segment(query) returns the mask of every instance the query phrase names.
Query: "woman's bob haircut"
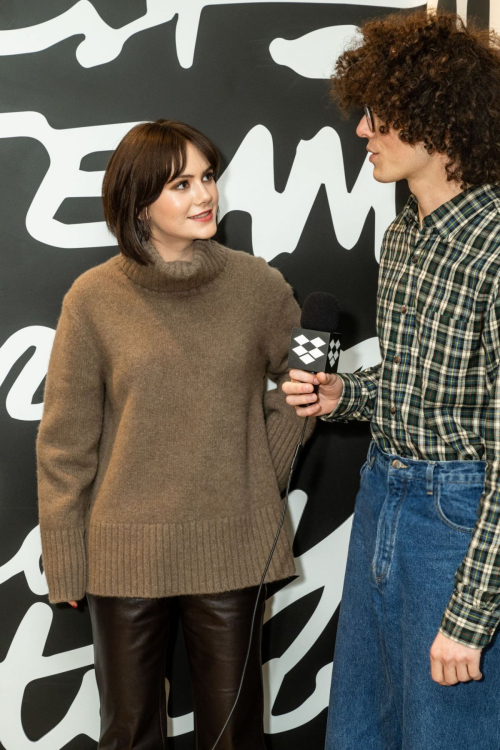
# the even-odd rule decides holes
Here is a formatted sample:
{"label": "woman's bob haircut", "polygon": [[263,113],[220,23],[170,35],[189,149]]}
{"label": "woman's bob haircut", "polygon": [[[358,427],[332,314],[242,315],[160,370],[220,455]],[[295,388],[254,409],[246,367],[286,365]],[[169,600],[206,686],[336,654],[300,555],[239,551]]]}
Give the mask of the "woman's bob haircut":
{"label": "woman's bob haircut", "polygon": [[219,154],[214,144],[197,129],[182,122],[160,119],[153,122],[142,123],[135,126],[125,135],[112,155],[105,172],[102,189],[103,208],[107,226],[117,239],[121,252],[144,266],[149,262],[142,244],[148,236],[147,224],[140,218],[141,211],[158,199],[166,183],[175,179],[184,171],[186,160],[186,143],[191,142],[209,162],[217,178],[220,164]]}

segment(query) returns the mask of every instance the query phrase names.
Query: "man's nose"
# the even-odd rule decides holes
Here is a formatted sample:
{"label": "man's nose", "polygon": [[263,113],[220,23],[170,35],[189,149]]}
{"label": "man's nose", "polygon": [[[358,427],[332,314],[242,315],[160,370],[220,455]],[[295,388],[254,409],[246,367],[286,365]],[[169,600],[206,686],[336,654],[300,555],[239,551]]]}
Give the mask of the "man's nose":
{"label": "man's nose", "polygon": [[366,115],[363,115],[356,129],[356,133],[359,137],[364,138],[371,138],[374,134],[369,127]]}

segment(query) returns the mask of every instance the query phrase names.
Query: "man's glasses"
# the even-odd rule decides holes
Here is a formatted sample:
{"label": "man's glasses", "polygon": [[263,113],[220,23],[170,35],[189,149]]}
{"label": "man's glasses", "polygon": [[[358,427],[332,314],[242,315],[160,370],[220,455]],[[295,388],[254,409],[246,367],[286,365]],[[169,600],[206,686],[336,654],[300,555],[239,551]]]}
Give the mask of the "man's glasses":
{"label": "man's glasses", "polygon": [[368,105],[364,105],[364,114],[366,118],[368,126],[371,132],[375,132],[375,129],[374,118],[372,109]]}

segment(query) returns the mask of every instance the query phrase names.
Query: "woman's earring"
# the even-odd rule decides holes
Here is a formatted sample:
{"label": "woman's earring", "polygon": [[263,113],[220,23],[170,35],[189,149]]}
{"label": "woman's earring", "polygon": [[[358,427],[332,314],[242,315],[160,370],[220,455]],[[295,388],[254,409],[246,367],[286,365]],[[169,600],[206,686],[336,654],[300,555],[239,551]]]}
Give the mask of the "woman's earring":
{"label": "woman's earring", "polygon": [[216,213],[216,224],[219,224],[220,216],[220,206],[218,205]]}
{"label": "woman's earring", "polygon": [[144,218],[139,217],[139,223],[141,235],[141,240],[145,242],[149,241],[150,234],[149,215],[148,215],[147,206],[144,211]]}

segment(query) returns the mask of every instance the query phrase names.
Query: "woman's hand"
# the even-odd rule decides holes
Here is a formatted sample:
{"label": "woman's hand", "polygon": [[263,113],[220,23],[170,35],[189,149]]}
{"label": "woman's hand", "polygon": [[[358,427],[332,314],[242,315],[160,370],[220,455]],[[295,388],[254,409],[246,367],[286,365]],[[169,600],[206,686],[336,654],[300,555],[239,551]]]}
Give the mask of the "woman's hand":
{"label": "woman's hand", "polygon": [[73,601],[75,600],[71,601],[68,601],[68,605],[69,603],[73,608],[77,608],[77,601]]}
{"label": "woman's hand", "polygon": [[[341,378],[336,374],[317,373],[316,374],[294,369],[289,372],[290,380],[282,385],[283,392],[287,394],[286,402],[295,407],[297,415],[302,417],[313,416],[320,416],[332,412],[342,395],[343,385]],[[314,392],[316,386],[318,386],[317,392]]]}

